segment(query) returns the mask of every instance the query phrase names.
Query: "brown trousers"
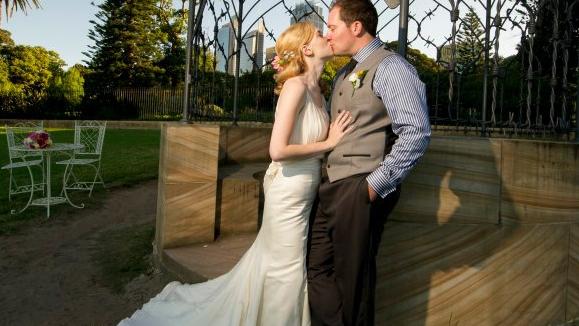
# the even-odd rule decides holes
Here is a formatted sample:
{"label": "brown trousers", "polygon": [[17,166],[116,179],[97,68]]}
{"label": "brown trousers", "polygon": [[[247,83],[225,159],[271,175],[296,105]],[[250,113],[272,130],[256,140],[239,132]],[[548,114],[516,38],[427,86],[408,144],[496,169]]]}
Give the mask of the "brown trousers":
{"label": "brown trousers", "polygon": [[374,325],[374,301],[376,281],[376,255],[386,220],[398,200],[400,192],[400,188],[383,199],[379,197],[373,202],[369,202],[367,174],[353,176],[331,183],[324,176],[319,187],[318,197],[311,216],[307,259],[308,271],[308,291],[313,325]]}

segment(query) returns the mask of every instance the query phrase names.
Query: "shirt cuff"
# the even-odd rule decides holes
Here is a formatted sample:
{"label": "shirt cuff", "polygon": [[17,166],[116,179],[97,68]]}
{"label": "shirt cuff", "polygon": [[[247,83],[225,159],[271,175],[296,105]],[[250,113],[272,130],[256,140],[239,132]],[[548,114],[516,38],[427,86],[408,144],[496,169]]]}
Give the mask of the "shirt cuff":
{"label": "shirt cuff", "polygon": [[366,179],[369,185],[381,198],[385,198],[389,194],[395,191],[397,185],[385,179],[386,177],[381,170],[381,167],[368,175]]}

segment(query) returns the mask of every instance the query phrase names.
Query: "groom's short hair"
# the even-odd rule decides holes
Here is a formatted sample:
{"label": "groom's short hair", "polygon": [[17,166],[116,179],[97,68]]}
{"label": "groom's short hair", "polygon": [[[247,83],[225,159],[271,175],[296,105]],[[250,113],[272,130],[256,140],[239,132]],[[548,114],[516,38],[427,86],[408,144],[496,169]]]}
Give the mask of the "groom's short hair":
{"label": "groom's short hair", "polygon": [[378,15],[376,9],[370,0],[334,0],[331,5],[330,10],[336,7],[340,7],[340,19],[346,23],[349,27],[354,21],[359,21],[367,32],[375,38],[376,36],[378,21]]}

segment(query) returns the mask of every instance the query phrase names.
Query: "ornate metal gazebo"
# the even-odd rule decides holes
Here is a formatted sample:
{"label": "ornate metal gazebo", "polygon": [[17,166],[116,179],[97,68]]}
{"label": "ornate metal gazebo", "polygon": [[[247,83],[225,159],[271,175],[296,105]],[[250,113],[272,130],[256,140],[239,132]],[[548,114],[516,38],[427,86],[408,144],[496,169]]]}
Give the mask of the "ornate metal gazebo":
{"label": "ornate metal gazebo", "polygon": [[[484,136],[491,134],[568,137],[573,135],[579,140],[577,112],[579,77],[577,59],[579,52],[578,0],[431,0],[423,2],[404,0],[372,0],[379,13],[379,34],[394,29],[398,21],[397,42],[391,42],[399,52],[420,70],[421,53],[412,49],[430,49],[432,58],[428,60],[432,66],[421,76],[427,85],[432,125],[459,130],[474,129]],[[276,31],[270,27],[277,19],[299,20],[308,15],[325,22],[323,11],[327,11],[331,4],[328,0],[302,0],[301,6],[312,9],[298,14],[296,1],[282,0],[267,3],[261,0],[190,0],[185,94],[183,101],[183,118],[187,121],[199,118],[210,118],[212,113],[203,107],[208,104],[215,105],[214,96],[200,96],[201,92],[227,95],[232,101],[225,117],[235,123],[240,119],[240,97],[245,96],[255,100],[254,112],[273,111],[276,99],[263,101],[263,93],[271,90],[264,86],[269,82],[260,77],[268,63],[253,52],[244,41],[259,22],[263,22],[265,37],[275,42]],[[215,68],[218,57],[224,59],[227,73],[221,77],[225,82],[215,84],[215,73],[210,76],[197,67],[207,54],[213,54]],[[473,28],[477,24],[479,46],[467,61],[462,51],[465,43],[460,32]],[[251,84],[258,89],[253,93],[240,85],[244,75],[240,69],[242,58],[252,60],[257,80]],[[229,47],[218,41],[219,25],[230,24],[234,35]],[[504,47],[514,48],[513,39],[518,43],[514,54],[506,58],[500,56]]]}

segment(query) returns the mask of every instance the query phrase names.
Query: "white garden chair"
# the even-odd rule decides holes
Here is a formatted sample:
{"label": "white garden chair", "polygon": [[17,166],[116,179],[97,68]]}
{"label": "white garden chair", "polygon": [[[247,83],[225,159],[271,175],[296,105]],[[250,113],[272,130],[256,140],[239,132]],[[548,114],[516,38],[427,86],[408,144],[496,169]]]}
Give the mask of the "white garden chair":
{"label": "white garden chair", "polygon": [[[37,122],[28,122],[15,124],[14,126],[5,126],[7,139],[7,143],[9,158],[9,163],[0,168],[9,171],[9,201],[11,201],[13,195],[24,193],[30,193],[29,202],[32,198],[33,192],[37,190],[44,191],[45,180],[44,167],[44,163],[42,153],[26,152],[13,150],[14,147],[23,145],[23,141],[30,132],[43,130],[43,121]],[[15,174],[16,170],[22,168],[27,168],[30,180],[30,183],[23,183]],[[35,183],[32,168],[37,165],[42,173],[42,182]]]}
{"label": "white garden chair", "polygon": [[[106,121],[75,121],[75,126],[74,143],[84,145],[82,149],[74,151],[70,159],[57,162],[56,164],[66,165],[63,182],[63,191],[72,190],[89,191],[89,198],[92,194],[95,184],[102,184],[104,188],[104,182],[101,176],[100,171],[102,151],[106,127]],[[74,167],[88,166],[94,170],[94,176],[89,179],[79,179],[74,172]]]}

